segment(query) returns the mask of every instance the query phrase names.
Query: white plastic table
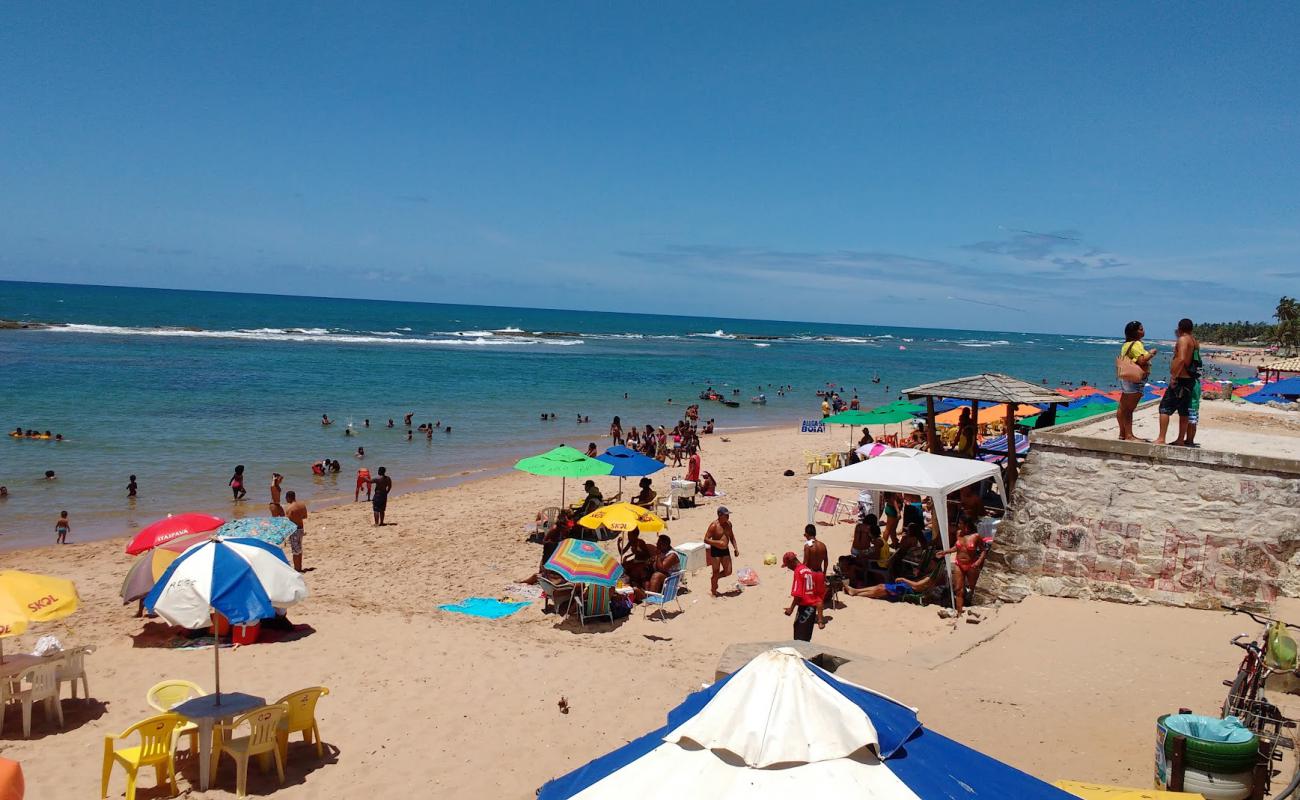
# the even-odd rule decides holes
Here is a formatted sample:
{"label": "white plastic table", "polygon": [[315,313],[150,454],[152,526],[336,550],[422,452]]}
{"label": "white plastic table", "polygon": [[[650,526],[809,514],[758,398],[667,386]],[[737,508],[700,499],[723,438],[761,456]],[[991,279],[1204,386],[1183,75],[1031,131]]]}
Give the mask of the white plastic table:
{"label": "white plastic table", "polygon": [[49,662],[46,657],[22,653],[5,655],[3,662],[0,662],[0,678],[16,676],[30,667]]}
{"label": "white plastic table", "polygon": [[230,719],[252,709],[266,704],[264,698],[236,692],[220,694],[220,705],[216,703],[217,695],[211,694],[195,698],[173,707],[170,711],[181,715],[196,725],[199,730],[199,789],[204,792],[208,789],[210,770],[212,735],[212,730],[217,722]]}

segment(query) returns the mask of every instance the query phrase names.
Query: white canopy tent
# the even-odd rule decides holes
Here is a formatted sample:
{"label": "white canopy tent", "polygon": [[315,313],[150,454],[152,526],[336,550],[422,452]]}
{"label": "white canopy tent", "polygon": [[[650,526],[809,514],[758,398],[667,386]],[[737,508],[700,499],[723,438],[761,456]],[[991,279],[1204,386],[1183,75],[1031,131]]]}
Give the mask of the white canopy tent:
{"label": "white canopy tent", "polygon": [[[880,508],[879,493],[884,491],[908,493],[931,498],[937,514],[941,546],[946,550],[949,541],[948,520],[946,501],[947,495],[964,487],[991,478],[995,480],[998,493],[1006,504],[1007,500],[1000,470],[995,464],[970,459],[941,456],[913,449],[897,448],[885,452],[874,458],[808,478],[807,501],[807,521],[812,523],[816,511],[818,490],[837,487],[872,491],[876,497],[875,508]],[[951,568],[954,557],[949,553],[947,559]]]}

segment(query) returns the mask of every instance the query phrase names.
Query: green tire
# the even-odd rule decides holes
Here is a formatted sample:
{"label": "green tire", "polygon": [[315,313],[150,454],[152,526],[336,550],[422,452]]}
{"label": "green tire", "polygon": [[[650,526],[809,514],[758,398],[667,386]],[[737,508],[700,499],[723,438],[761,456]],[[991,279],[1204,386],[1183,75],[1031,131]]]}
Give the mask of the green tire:
{"label": "green tire", "polygon": [[[1234,773],[1249,771],[1253,768],[1258,758],[1259,741],[1257,736],[1253,736],[1249,741],[1241,743],[1214,742],[1187,736],[1185,763],[1187,767],[1211,772]],[[1165,754],[1167,758],[1172,758],[1174,750],[1173,741],[1175,732],[1169,730],[1166,725],[1167,714],[1158,717],[1158,726],[1165,734]]]}

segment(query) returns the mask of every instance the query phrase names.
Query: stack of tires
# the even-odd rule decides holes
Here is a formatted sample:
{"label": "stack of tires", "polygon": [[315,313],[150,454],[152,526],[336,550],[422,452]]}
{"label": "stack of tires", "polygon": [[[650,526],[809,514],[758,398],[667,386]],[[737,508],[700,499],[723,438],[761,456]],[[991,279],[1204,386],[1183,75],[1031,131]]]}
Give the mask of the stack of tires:
{"label": "stack of tires", "polygon": [[1167,720],[1171,714],[1158,717],[1158,740],[1163,742],[1163,753],[1158,754],[1158,762],[1161,755],[1165,764],[1172,763],[1175,735],[1183,735],[1186,740],[1183,792],[1200,793],[1206,800],[1243,800],[1250,795],[1253,781],[1253,771],[1258,758],[1259,738],[1253,735],[1246,742],[1224,742],[1202,739],[1167,727]]}

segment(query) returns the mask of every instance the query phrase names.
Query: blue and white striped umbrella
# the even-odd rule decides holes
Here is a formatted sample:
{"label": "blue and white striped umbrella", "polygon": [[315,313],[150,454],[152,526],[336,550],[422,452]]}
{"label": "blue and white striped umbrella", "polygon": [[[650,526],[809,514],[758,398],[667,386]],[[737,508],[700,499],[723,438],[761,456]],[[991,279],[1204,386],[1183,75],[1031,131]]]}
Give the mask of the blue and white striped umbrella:
{"label": "blue and white striped umbrella", "polygon": [[289,536],[295,532],[297,525],[286,517],[248,517],[228,521],[215,531],[215,535],[231,539],[236,538],[253,538],[276,545],[283,545]]}
{"label": "blue and white striped umbrella", "polygon": [[1073,795],[923,727],[913,710],[889,698],[844,681],[803,660],[795,649],[779,648],[761,654],[743,668],[705,690],[694,693],[668,715],[667,725],[542,786],[538,800],[561,800],[643,796],[645,786],[655,786],[655,795],[683,800],[749,800],[754,797],[835,796],[896,800],[993,800],[1074,800]]}
{"label": "blue and white striped umbrella", "polygon": [[290,566],[282,550],[271,544],[254,539],[225,539],[217,537],[188,549],[170,565],[144,600],[145,607],[172,624],[191,629],[205,627],[211,623],[212,612],[219,612],[233,624],[245,624],[274,616],[276,608],[284,608],[307,597],[308,592],[304,577]]}

